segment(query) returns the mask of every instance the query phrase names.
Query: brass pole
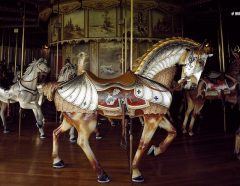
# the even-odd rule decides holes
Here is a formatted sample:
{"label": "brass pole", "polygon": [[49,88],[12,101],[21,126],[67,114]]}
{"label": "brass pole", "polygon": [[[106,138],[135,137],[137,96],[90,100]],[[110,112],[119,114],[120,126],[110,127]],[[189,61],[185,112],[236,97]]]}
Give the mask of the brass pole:
{"label": "brass pole", "polygon": [[125,49],[125,55],[124,58],[125,56],[124,61],[124,68],[123,72],[125,73],[127,68],[127,46],[128,48],[127,43],[127,1],[125,0],[125,10],[124,8],[125,12],[123,13],[125,13],[124,24],[124,29],[125,43],[125,47],[124,45]]}
{"label": "brass pole", "polygon": [[3,61],[3,52],[4,38],[4,31],[3,29],[2,35],[1,48],[1,61]]}
{"label": "brass pole", "polygon": [[132,66],[133,60],[132,62],[133,58],[133,0],[131,0],[131,15],[130,18],[131,20],[130,23],[131,21],[131,25],[130,28],[131,26],[130,31],[130,70],[132,70]]}
{"label": "brass pole", "polygon": [[22,44],[21,59],[21,78],[23,75],[23,71],[24,57],[24,53],[25,47],[24,49],[25,45],[24,47],[25,41],[24,43],[25,37],[25,2],[24,4],[23,20],[22,35]]}
{"label": "brass pole", "polygon": [[[130,70],[132,70],[133,56],[133,0],[131,0],[131,14],[130,19],[131,19],[130,23],[131,21],[130,36]],[[130,143],[129,142],[130,147],[129,154],[130,152],[129,156],[131,158],[129,158],[130,160],[129,165],[130,163],[129,169],[130,167],[130,174],[132,177],[132,158],[133,160],[132,156],[133,146],[132,148],[133,142],[133,137],[131,129],[132,130],[131,128],[130,131],[131,131],[129,135],[130,135],[129,139]],[[132,129],[132,119],[131,122],[131,126],[130,126]]]}
{"label": "brass pole", "polygon": [[[219,32],[220,36],[220,42],[221,42],[220,44],[221,48],[220,46],[221,52],[220,50],[221,60],[221,68],[222,66],[221,70],[220,68],[221,72],[225,72],[225,67],[224,52],[224,45],[223,32],[222,17],[220,5],[219,3],[219,18],[220,34]],[[223,105],[223,112],[224,131],[226,134],[226,108],[224,103]]]}
{"label": "brass pole", "polygon": [[17,63],[17,59],[18,45],[18,29],[16,29],[18,28],[14,29],[14,33],[16,34],[16,40],[15,53],[14,69],[14,75],[16,78],[17,72],[16,73],[17,69],[16,70]]}
{"label": "brass pole", "polygon": [[9,69],[10,59],[10,34],[9,32],[8,38],[8,42],[7,55],[7,59],[8,57],[7,62],[7,66]]}
{"label": "brass pole", "polygon": [[[23,75],[23,71],[24,55],[24,45],[25,41],[24,43],[25,37],[25,1],[24,4],[23,17],[23,21],[22,36],[22,46],[21,61],[21,78]],[[21,134],[21,125],[22,121],[21,123],[22,117],[22,111],[20,106],[19,113],[19,137]]]}
{"label": "brass pole", "polygon": [[219,10],[219,14],[220,28],[220,34],[221,48],[221,52],[222,66],[222,72],[225,72],[225,66],[224,51],[224,43],[223,32],[222,19],[221,10]]}

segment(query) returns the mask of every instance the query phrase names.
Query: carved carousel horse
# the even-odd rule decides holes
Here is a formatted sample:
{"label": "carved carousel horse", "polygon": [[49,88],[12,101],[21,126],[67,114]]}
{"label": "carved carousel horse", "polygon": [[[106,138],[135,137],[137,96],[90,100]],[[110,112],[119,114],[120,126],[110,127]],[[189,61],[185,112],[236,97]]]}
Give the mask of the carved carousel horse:
{"label": "carved carousel horse", "polygon": [[[237,92],[238,98],[238,102],[239,112],[240,110],[240,84],[239,86],[240,78],[240,49],[238,45],[232,51],[232,53],[235,59],[230,67],[230,71],[234,72],[232,74],[232,75],[236,80],[237,78],[238,83]],[[240,160],[240,124],[239,127],[236,132],[235,137],[235,148],[234,152],[239,160]]]}
{"label": "carved carousel horse", "polygon": [[19,102],[21,108],[28,109],[32,109],[37,122],[36,124],[39,129],[40,134],[40,138],[45,138],[45,135],[43,130],[44,120],[42,112],[39,103],[38,105],[39,95],[37,88],[37,85],[39,76],[43,74],[47,74],[50,70],[51,69],[47,66],[47,62],[45,59],[41,58],[38,60],[34,60],[29,66],[26,70],[22,78],[18,81],[12,85],[11,85],[9,89],[5,89],[1,87],[0,88],[0,100],[1,104],[6,106],[6,104],[12,103]]}
{"label": "carved carousel horse", "polygon": [[186,38],[172,38],[161,41],[156,44],[144,55],[137,61],[141,63],[135,73],[130,71],[114,79],[100,79],[91,73],[87,71],[76,77],[64,83],[51,82],[43,85],[43,92],[49,100],[54,100],[56,109],[63,112],[64,118],[62,123],[58,128],[53,131],[53,167],[58,168],[64,167],[64,163],[58,153],[58,141],[59,135],[74,126],[78,132],[78,137],[77,142],[86,155],[97,175],[97,181],[101,183],[109,182],[110,180],[106,173],[98,161],[91,148],[89,142],[89,137],[96,127],[97,123],[97,115],[100,114],[109,117],[121,119],[123,113],[132,117],[144,116],[144,127],[137,151],[131,164],[132,172],[132,182],[143,182],[144,178],[139,169],[140,160],[148,146],[153,135],[158,127],[165,129],[168,133],[167,137],[158,146],[154,148],[154,154],[157,155],[164,152],[176,136],[176,130],[165,116],[172,102],[172,96],[171,91],[168,87],[171,83],[176,73],[175,68],[176,65],[182,65],[182,73],[179,82],[185,88],[190,88],[197,85],[201,74],[204,68],[206,61],[209,56],[209,48],[194,41]]}
{"label": "carved carousel horse", "polygon": [[[237,85],[239,81],[240,69],[240,62],[239,55],[234,51],[232,51],[233,55],[235,58],[234,62],[230,66],[227,73],[225,74],[218,72],[211,72],[207,75],[201,79],[196,89],[190,90],[185,91],[185,95],[187,102],[187,109],[185,113],[184,122],[183,120],[182,130],[183,134],[188,134],[192,137],[194,134],[193,130],[194,124],[196,119],[203,107],[205,102],[207,99],[211,100],[218,99],[222,100],[223,104],[227,101],[233,105],[237,105],[239,99],[239,95],[237,89]],[[190,117],[190,122],[187,130],[187,124]]]}
{"label": "carved carousel horse", "polygon": [[[62,68],[60,71],[59,76],[58,74],[58,79],[57,81],[58,83],[67,81],[73,78],[77,75],[77,71],[76,66],[72,64],[69,62],[67,62]],[[74,143],[75,141],[76,143],[76,138],[74,134],[74,127],[71,127],[70,132],[69,130],[70,139],[69,137],[70,142]],[[60,122],[62,119],[62,113],[60,116]]]}

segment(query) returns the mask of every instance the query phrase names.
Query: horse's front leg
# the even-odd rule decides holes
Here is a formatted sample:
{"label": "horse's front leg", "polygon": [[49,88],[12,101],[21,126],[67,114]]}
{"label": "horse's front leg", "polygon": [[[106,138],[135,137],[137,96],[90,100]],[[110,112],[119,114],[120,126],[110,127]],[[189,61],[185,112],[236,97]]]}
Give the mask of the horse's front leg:
{"label": "horse's front leg", "polygon": [[147,148],[151,139],[155,132],[162,117],[161,115],[157,114],[151,114],[147,115],[144,115],[144,126],[140,141],[132,163],[132,181],[135,182],[142,182],[144,181],[144,177],[142,176],[140,171],[138,167],[139,167],[140,158],[141,159],[143,154]]}
{"label": "horse's front leg", "polygon": [[64,163],[59,156],[58,151],[58,139],[60,135],[61,134],[71,128],[71,125],[65,120],[63,120],[62,124],[57,128],[53,131],[53,147],[52,151],[53,163],[53,167],[56,168],[62,168],[64,167]]}
{"label": "horse's front leg", "polygon": [[201,104],[196,104],[194,107],[194,108],[191,119],[189,126],[188,132],[189,136],[193,136],[194,134],[193,129],[195,122],[195,121],[200,114],[201,109],[202,109],[204,105],[203,103]]}
{"label": "horse's front leg", "polygon": [[190,95],[188,94],[190,93],[186,93],[186,96],[185,96],[187,100],[187,110],[185,112],[184,120],[182,126],[182,132],[183,134],[187,134],[187,125],[189,118],[190,115],[194,108],[194,104],[192,99]]}
{"label": "horse's front leg", "polygon": [[167,148],[172,142],[176,136],[177,133],[176,130],[166,117],[163,117],[163,118],[159,124],[159,127],[165,129],[168,133],[167,137],[160,143],[158,147],[154,147],[156,146],[152,145],[148,152],[148,154],[152,154],[156,156],[160,154],[161,153],[165,152]]}
{"label": "horse's front leg", "polygon": [[45,135],[43,128],[44,122],[44,118],[42,113],[41,108],[36,102],[29,102],[31,103],[23,102],[18,102],[20,103],[20,107],[24,109],[32,109],[33,112],[37,123],[36,124],[39,130],[40,134],[40,138],[46,138]]}

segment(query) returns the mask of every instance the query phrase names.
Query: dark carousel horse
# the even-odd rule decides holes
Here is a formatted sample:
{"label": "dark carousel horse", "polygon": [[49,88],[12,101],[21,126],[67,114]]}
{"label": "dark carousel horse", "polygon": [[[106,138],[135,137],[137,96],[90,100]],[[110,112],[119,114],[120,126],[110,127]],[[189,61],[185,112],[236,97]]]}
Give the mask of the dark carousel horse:
{"label": "dark carousel horse", "polygon": [[[188,134],[193,137],[194,134],[193,129],[196,119],[203,107],[206,100],[221,100],[224,105],[226,101],[227,102],[232,104],[232,107],[238,104],[239,106],[239,95],[238,86],[240,71],[240,62],[239,55],[233,50],[233,55],[235,58],[234,62],[230,66],[226,73],[215,72],[211,72],[202,78],[200,80],[197,88],[192,90],[188,90],[184,91],[185,97],[187,104],[187,108],[182,126],[182,130],[183,134]],[[187,127],[188,121],[190,117],[190,122],[188,128]]]}
{"label": "dark carousel horse", "polygon": [[153,148],[154,155],[157,155],[164,152],[176,136],[176,130],[165,116],[172,102],[172,97],[171,90],[166,85],[171,84],[176,73],[174,69],[176,65],[182,65],[182,73],[179,82],[185,88],[190,88],[197,85],[201,74],[204,68],[206,61],[209,56],[209,48],[194,41],[186,38],[171,38],[158,42],[138,60],[141,63],[135,73],[130,71],[117,78],[111,79],[100,79],[89,72],[85,72],[73,79],[64,83],[51,82],[43,85],[43,92],[49,100],[54,100],[56,109],[63,112],[64,116],[63,122],[58,128],[53,131],[53,167],[58,168],[64,167],[64,163],[58,153],[58,141],[59,135],[74,126],[78,132],[78,137],[77,142],[86,155],[97,175],[97,181],[101,183],[109,182],[110,180],[106,173],[98,161],[89,144],[89,138],[96,127],[98,114],[109,117],[121,119],[123,114],[133,117],[143,116],[144,120],[144,125],[142,134],[137,151],[131,163],[132,177],[132,182],[143,182],[144,178],[139,169],[140,161],[158,127],[165,129],[168,133],[167,137],[158,146]]}

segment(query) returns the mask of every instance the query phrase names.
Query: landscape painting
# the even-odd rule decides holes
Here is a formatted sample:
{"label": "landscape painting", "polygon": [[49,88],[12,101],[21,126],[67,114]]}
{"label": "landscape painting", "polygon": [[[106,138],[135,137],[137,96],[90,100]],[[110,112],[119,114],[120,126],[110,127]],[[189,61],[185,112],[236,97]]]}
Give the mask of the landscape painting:
{"label": "landscape painting", "polygon": [[64,20],[63,35],[63,39],[65,40],[78,39],[84,37],[85,37],[84,22],[84,12],[82,9],[81,11],[77,11],[73,13],[65,15],[64,16]]}
{"label": "landscape painting", "polygon": [[109,10],[89,10],[89,37],[116,37],[116,9],[111,9]]}

